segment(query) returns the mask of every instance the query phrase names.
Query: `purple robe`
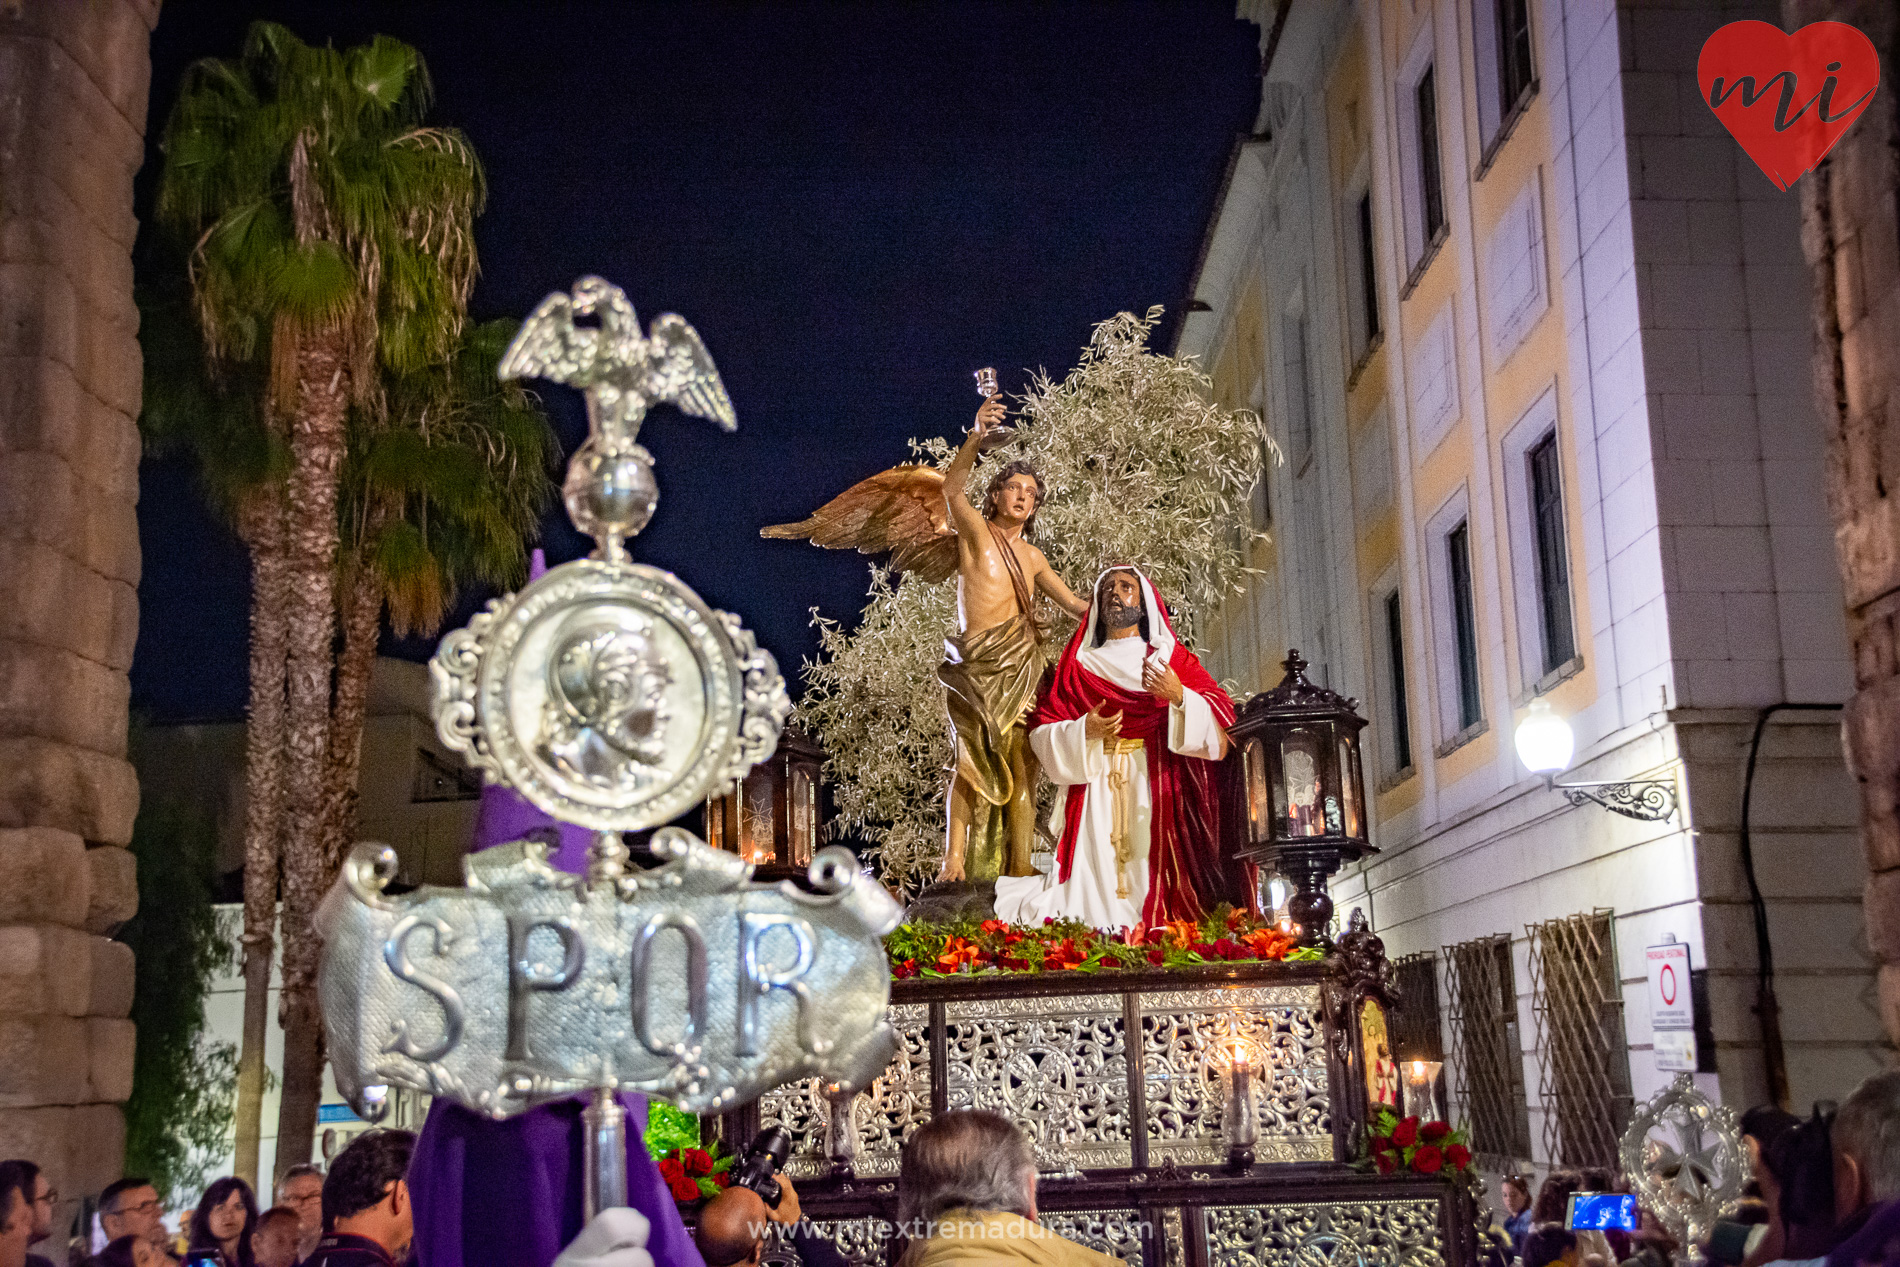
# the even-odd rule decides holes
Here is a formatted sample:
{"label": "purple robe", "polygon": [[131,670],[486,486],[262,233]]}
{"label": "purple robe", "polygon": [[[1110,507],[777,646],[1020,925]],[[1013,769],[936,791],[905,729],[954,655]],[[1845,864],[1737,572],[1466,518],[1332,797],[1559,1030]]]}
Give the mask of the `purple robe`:
{"label": "purple robe", "polygon": [[[576,1096],[547,1104],[503,1121],[494,1121],[438,1097],[434,1102],[415,1149],[408,1175],[415,1220],[414,1257],[420,1267],[546,1267],[582,1229],[583,1130],[579,1119],[587,1098]],[[647,1248],[658,1267],[705,1267],[671,1195],[643,1144],[646,1115],[645,1098],[625,1093],[620,1098],[627,1111],[629,1204],[648,1218],[652,1227]],[[524,837],[531,831],[555,829],[560,840],[549,861],[563,870],[584,874],[591,833],[575,825],[556,822],[504,787],[485,787],[470,852]],[[546,571],[542,552],[534,551],[531,579]]]}
{"label": "purple robe", "polygon": [[[439,1098],[432,1106],[407,1174],[415,1217],[415,1260],[419,1267],[546,1267],[582,1229],[582,1097],[570,1097],[497,1123]],[[676,1204],[642,1142],[647,1112],[642,1096],[621,1095],[627,1109],[629,1204],[651,1221],[648,1249],[658,1267],[703,1267],[703,1261],[682,1222]]]}

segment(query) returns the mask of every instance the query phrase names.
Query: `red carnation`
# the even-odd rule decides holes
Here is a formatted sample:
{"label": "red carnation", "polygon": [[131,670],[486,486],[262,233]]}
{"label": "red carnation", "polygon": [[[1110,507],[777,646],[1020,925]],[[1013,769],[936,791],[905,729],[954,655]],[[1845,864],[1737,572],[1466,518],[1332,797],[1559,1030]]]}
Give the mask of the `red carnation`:
{"label": "red carnation", "polygon": [[692,1177],[708,1175],[712,1173],[713,1161],[708,1151],[696,1148],[681,1149],[679,1161],[686,1175]]}
{"label": "red carnation", "polygon": [[1446,1163],[1455,1171],[1462,1171],[1469,1166],[1471,1158],[1469,1150],[1465,1145],[1453,1143],[1444,1150]]}
{"label": "red carnation", "polygon": [[915,977],[919,971],[915,959],[908,959],[894,966],[892,972],[894,977],[898,979],[905,979]]}
{"label": "red carnation", "polygon": [[1412,1168],[1419,1173],[1426,1174],[1438,1173],[1443,1164],[1443,1153],[1436,1145],[1426,1144],[1417,1149],[1412,1158]]}
{"label": "red carnation", "polygon": [[1420,1122],[1416,1116],[1410,1116],[1400,1121],[1391,1132],[1392,1143],[1400,1148],[1411,1147],[1417,1140]]}
{"label": "red carnation", "polygon": [[1438,1143],[1451,1133],[1451,1128],[1447,1123],[1441,1120],[1434,1120],[1423,1124],[1420,1129],[1420,1137],[1423,1142],[1434,1144]]}
{"label": "red carnation", "polygon": [[1147,961],[1152,965],[1159,966],[1165,965],[1166,959],[1166,950],[1161,948],[1154,948],[1146,952]]}
{"label": "red carnation", "polygon": [[696,1181],[687,1176],[680,1161],[673,1158],[666,1158],[659,1163],[660,1172],[674,1198],[679,1201],[696,1201],[700,1195]]}
{"label": "red carnation", "polygon": [[1380,1151],[1374,1153],[1374,1162],[1380,1174],[1392,1174],[1398,1167],[1398,1158],[1396,1153],[1389,1151]]}
{"label": "red carnation", "polygon": [[1218,953],[1211,944],[1204,942],[1197,942],[1187,947],[1189,951],[1205,960],[1211,960],[1219,958]]}

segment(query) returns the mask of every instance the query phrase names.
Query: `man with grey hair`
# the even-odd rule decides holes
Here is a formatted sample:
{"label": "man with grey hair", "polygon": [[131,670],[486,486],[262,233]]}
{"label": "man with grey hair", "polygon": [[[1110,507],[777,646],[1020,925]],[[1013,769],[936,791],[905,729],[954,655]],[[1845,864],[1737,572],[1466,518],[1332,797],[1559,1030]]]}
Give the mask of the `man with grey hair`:
{"label": "man with grey hair", "polygon": [[1854,1267],[1863,1262],[1881,1262],[1900,1238],[1900,1163],[1900,1070],[1889,1070],[1867,1077],[1842,1105],[1833,1122],[1831,1134],[1837,1235],[1846,1235],[1828,1256],[1827,1267]]}
{"label": "man with grey hair", "polygon": [[998,1114],[981,1110],[949,1113],[934,1118],[911,1137],[902,1150],[898,1200],[899,1233],[910,1241],[900,1267],[975,1267],[979,1264],[1006,1263],[1024,1267],[1119,1267],[1118,1260],[1066,1240],[1037,1224],[1035,1160],[1030,1141],[1016,1126]]}

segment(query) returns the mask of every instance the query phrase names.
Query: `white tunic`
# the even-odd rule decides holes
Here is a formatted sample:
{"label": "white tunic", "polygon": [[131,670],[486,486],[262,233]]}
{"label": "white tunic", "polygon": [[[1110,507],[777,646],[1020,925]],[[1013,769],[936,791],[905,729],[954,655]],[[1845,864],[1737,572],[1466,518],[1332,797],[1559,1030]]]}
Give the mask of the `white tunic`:
{"label": "white tunic", "polygon": [[[1132,753],[1122,760],[1127,782],[1122,792],[1132,856],[1124,868],[1129,896],[1120,898],[1112,834],[1116,808],[1110,783],[1111,759],[1100,739],[1088,739],[1084,717],[1037,727],[1028,738],[1046,776],[1058,786],[1088,784],[1068,882],[1059,882],[1059,865],[1046,874],[1027,877],[1000,877],[996,882],[996,916],[1013,924],[1040,924],[1045,917],[1072,918],[1099,929],[1140,927],[1149,883],[1148,862],[1152,805],[1145,752]],[[1168,709],[1168,741],[1171,752],[1212,761],[1221,758],[1224,736],[1205,697],[1185,687],[1183,702]],[[1132,635],[1081,651],[1077,661],[1093,674],[1127,691],[1142,691],[1141,672],[1144,643]],[[1065,825],[1066,794],[1058,797],[1049,827],[1058,840]]]}

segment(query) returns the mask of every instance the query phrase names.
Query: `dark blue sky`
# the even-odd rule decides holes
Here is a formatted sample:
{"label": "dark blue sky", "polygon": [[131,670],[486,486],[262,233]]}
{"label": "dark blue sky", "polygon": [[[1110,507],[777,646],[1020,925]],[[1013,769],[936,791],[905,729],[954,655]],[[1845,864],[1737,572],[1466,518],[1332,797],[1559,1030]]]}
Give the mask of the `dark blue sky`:
{"label": "dark blue sky", "polygon": [[[1233,3],[745,4],[213,3],[167,0],[153,42],[152,134],[162,128],[181,70],[196,57],[234,55],[253,16],[281,21],[311,42],[354,43],[379,30],[415,44],[427,58],[437,91],[436,121],[464,128],[487,167],[491,197],[477,225],[482,271],[474,314],[524,316],[546,292],[593,271],[626,288],[643,318],[678,310],[702,332],[732,396],[741,426],[732,436],[664,407],[650,416],[641,438],[655,455],[663,499],[651,527],[631,544],[636,558],[674,570],[713,604],[739,613],[792,677],[815,646],[807,612],[852,618],[862,603],[868,565],[859,557],[757,538],[761,525],[799,518],[845,485],[905,458],[907,437],[959,432],[975,410],[972,369],[994,363],[1012,392],[1034,366],[1066,371],[1093,324],[1119,310],[1180,303],[1233,137],[1251,126],[1257,99],[1257,28],[1233,18]],[[159,721],[242,716],[248,583],[243,551],[200,507],[189,470],[147,462],[139,511],[145,564],[133,705]],[[584,431],[577,396],[552,385],[541,389],[570,448]],[[585,544],[559,517],[543,539],[552,563],[579,555]]]}

